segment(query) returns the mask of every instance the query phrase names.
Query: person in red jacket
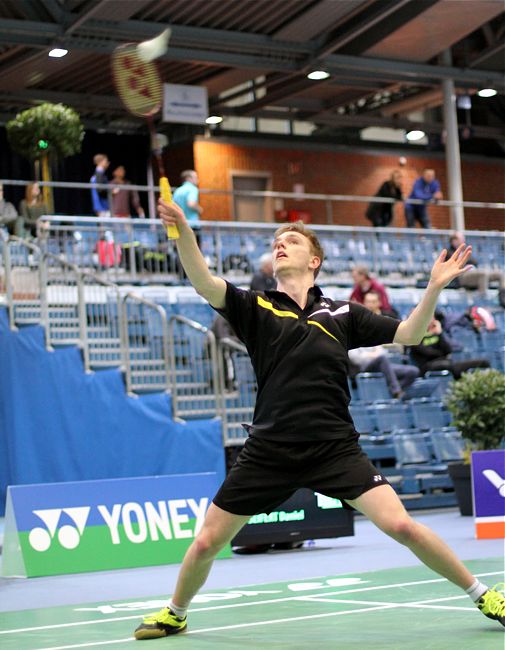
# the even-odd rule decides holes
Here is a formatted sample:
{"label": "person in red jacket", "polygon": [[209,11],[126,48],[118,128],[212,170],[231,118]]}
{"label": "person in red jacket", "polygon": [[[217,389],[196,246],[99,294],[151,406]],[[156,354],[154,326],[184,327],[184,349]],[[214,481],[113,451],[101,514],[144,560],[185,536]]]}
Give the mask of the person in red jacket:
{"label": "person in red jacket", "polygon": [[381,310],[390,311],[391,307],[385,288],[381,283],[371,277],[368,268],[360,265],[361,266],[355,266],[352,270],[352,275],[355,285],[349,299],[351,301],[363,304],[365,295],[370,292],[376,292],[380,297],[381,302],[380,306]]}

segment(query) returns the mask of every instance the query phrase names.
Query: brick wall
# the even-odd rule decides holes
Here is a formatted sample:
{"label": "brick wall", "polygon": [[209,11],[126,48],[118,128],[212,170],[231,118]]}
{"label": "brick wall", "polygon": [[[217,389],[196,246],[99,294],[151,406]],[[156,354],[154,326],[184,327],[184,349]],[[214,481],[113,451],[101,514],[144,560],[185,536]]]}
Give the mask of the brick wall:
{"label": "brick wall", "polygon": [[[398,153],[379,153],[362,151],[350,152],[288,148],[277,145],[271,147],[229,143],[197,139],[193,144],[194,163],[199,175],[201,188],[231,190],[229,170],[271,172],[273,191],[292,192],[294,184],[303,183],[306,192],[328,194],[373,195],[381,184],[398,165]],[[462,164],[464,199],[475,201],[504,201],[505,171],[503,163],[495,160],[483,161],[464,160]],[[434,167],[446,196],[447,190],[445,160],[439,157],[420,156],[417,151],[415,156],[411,155],[402,171],[404,175],[404,193],[409,193],[414,180],[426,166]],[[502,211],[485,209],[466,209],[465,214],[467,229],[504,229],[504,216]],[[364,215],[366,203],[334,203],[332,209],[332,223],[346,225],[371,225]],[[229,197],[201,195],[205,218],[221,220],[232,219]],[[327,212],[324,202],[286,200],[283,205],[285,209],[311,210],[313,223],[327,223]],[[429,207],[434,228],[450,228],[450,218],[448,208]],[[400,227],[405,225],[402,205],[397,207],[393,225]],[[177,159],[183,153],[178,150]],[[184,158],[190,157],[187,150]]]}

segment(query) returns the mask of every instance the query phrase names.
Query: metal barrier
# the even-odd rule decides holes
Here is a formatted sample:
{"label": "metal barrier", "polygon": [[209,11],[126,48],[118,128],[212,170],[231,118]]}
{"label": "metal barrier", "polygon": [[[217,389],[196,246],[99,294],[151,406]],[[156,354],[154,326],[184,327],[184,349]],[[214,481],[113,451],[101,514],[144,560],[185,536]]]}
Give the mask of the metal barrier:
{"label": "metal barrier", "polygon": [[121,330],[124,354],[124,366],[127,392],[132,393],[142,391],[165,391],[169,392],[172,387],[173,366],[170,366],[169,349],[169,332],[166,312],[162,307],[130,291],[121,298]]}
{"label": "metal barrier", "polygon": [[218,348],[219,388],[219,406],[222,422],[224,446],[241,445],[247,437],[247,433],[242,426],[242,422],[252,422],[257,390],[257,383],[251,361],[246,348],[243,344],[228,338],[224,338],[219,341]]}
{"label": "metal barrier", "polygon": [[44,270],[41,263],[42,257],[42,250],[34,244],[15,237],[3,240],[3,259],[5,291],[9,315],[9,322],[11,329],[16,329],[16,325],[41,324],[47,331],[47,313],[41,311],[41,300],[45,291]]}
{"label": "metal barrier", "polygon": [[[79,218],[50,216],[44,219],[47,224],[43,235],[47,237],[47,250],[62,256],[66,260],[116,283],[134,283],[147,280],[151,283],[182,284],[185,277],[179,264],[174,243],[167,238],[160,220],[112,219]],[[414,284],[417,278],[427,274],[441,249],[447,247],[451,230],[431,230],[311,225],[321,240],[326,256],[319,278],[321,284],[339,283],[344,278],[348,283],[351,267],[357,264],[365,264],[375,274],[394,278],[398,284]],[[198,236],[201,249],[210,269],[219,275],[238,283],[247,282],[258,266],[261,255],[269,250],[274,233],[279,223],[251,223],[202,221]],[[482,267],[497,270],[502,268],[505,257],[505,234],[501,232],[466,231],[466,239],[474,248],[474,254]],[[100,241],[100,253],[95,252]]]}
{"label": "metal barrier", "polygon": [[169,326],[170,364],[172,371],[172,400],[174,417],[181,418],[214,417],[219,413],[217,352],[215,337],[211,330],[195,321],[180,315],[175,314],[170,317]]}

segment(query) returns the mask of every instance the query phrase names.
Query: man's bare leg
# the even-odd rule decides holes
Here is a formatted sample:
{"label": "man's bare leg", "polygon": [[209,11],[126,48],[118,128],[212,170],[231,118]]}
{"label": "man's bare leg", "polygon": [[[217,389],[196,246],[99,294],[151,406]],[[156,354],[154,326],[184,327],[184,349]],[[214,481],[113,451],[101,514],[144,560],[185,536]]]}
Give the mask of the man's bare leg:
{"label": "man's bare leg", "polygon": [[247,522],[251,516],[235,515],[225,511],[212,503],[207,512],[202,528],[186,553],[181,567],[172,601],[175,606],[182,609],[187,609],[193,597],[203,585],[207,578],[214,560],[219,551],[232,539]]}
{"label": "man's bare leg", "polygon": [[366,492],[355,500],[348,500],[349,504],[368,518],[384,532],[400,543],[406,546],[427,566],[456,585],[465,590],[469,589],[476,580],[453,552],[432,530],[412,519],[405,509],[401,501],[391,486],[387,485],[381,485]]}

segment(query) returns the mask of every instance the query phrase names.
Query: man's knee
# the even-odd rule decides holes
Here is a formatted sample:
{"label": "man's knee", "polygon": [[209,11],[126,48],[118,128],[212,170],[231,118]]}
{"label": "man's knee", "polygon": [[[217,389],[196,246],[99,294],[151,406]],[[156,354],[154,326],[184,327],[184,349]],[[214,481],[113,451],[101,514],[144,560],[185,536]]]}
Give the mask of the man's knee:
{"label": "man's knee", "polygon": [[399,542],[407,545],[416,539],[419,527],[419,525],[410,516],[401,516],[387,522],[381,527],[384,532]]}
{"label": "man's knee", "polygon": [[219,553],[219,552],[226,544],[227,540],[223,540],[221,536],[217,535],[211,530],[202,529],[195,539],[192,546],[195,553],[201,558],[212,558]]}

